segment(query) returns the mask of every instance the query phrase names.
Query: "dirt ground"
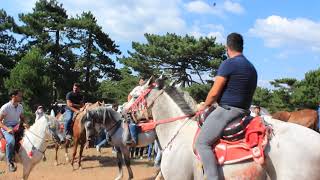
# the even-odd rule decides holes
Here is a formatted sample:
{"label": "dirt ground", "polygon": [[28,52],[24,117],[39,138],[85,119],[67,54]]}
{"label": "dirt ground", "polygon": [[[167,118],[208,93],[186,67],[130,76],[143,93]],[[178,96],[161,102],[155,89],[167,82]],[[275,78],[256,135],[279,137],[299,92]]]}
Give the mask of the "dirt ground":
{"label": "dirt ground", "polygon": [[[64,153],[64,149],[59,149],[59,162],[58,167],[54,165],[54,149],[47,149],[46,154],[47,160],[36,165],[36,166],[32,171],[29,177],[29,180],[112,180],[117,176],[118,170],[116,158],[116,155],[112,153],[111,148],[103,148],[101,154],[97,152],[95,148],[84,149],[84,155],[82,163],[82,169],[73,170],[71,165],[65,162]],[[134,175],[134,179],[141,180],[149,180],[154,179],[156,169],[152,166],[152,162],[148,162],[146,158],[142,159],[144,160],[136,159],[131,160],[131,165]],[[14,180],[21,179],[22,173],[22,164],[17,164],[18,171],[12,173],[8,172],[7,169],[6,163],[2,161],[0,164],[0,180]],[[128,174],[125,165],[123,166],[124,174],[124,179],[128,179]]]}

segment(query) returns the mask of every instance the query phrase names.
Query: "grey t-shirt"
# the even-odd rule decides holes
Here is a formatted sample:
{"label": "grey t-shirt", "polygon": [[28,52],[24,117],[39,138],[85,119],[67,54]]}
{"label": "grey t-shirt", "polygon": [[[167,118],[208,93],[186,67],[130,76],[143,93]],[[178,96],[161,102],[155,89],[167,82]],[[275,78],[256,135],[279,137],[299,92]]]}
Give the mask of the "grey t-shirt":
{"label": "grey t-shirt", "polygon": [[9,102],[3,105],[0,110],[0,114],[3,115],[4,115],[4,119],[2,123],[6,126],[13,126],[17,125],[20,121],[20,116],[23,112],[23,108],[21,104],[17,104],[19,105],[15,107],[11,101],[9,101]]}

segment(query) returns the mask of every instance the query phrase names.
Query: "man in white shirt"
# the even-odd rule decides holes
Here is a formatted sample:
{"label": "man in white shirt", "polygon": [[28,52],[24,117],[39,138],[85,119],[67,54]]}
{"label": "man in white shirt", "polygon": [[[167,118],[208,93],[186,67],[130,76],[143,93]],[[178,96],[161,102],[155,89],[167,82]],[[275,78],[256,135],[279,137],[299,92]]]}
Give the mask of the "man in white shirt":
{"label": "man in white shirt", "polygon": [[16,171],[16,167],[14,164],[15,143],[15,139],[14,135],[13,128],[21,122],[25,122],[25,119],[23,115],[23,108],[21,104],[20,104],[22,100],[22,91],[16,89],[11,91],[9,95],[10,95],[11,100],[7,103],[2,106],[0,110],[0,127],[3,134],[5,138],[7,143],[6,146],[6,156],[9,168],[9,171],[12,172]]}

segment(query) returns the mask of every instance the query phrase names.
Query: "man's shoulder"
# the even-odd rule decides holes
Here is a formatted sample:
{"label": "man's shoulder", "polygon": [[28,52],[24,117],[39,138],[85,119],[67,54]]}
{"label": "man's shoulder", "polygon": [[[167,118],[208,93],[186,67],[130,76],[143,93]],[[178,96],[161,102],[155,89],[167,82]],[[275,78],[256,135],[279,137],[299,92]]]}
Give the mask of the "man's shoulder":
{"label": "man's shoulder", "polygon": [[11,103],[10,101],[6,103],[3,105],[2,105],[1,109],[6,109],[10,107]]}

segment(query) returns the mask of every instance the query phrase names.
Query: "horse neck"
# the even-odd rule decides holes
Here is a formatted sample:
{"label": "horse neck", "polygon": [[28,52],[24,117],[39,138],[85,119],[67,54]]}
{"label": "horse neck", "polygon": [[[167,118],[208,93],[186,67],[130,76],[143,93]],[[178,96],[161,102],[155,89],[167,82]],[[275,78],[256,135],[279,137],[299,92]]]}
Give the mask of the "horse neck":
{"label": "horse neck", "polygon": [[[158,125],[156,130],[161,144],[162,146],[167,144],[173,137],[173,136],[178,133],[185,134],[181,137],[185,137],[189,136],[190,142],[191,145],[192,139],[191,135],[193,136],[197,128],[196,123],[188,118],[182,118],[182,119],[169,123]],[[188,114],[182,110],[176,102],[165,93],[157,99],[157,102],[155,102],[152,108],[152,114],[155,121],[159,121],[170,118],[181,117],[190,114]],[[183,123],[188,123],[186,124]]]}
{"label": "horse neck", "polygon": [[39,118],[29,129],[25,131],[25,134],[23,138],[24,145],[28,144],[29,145],[34,146],[39,149],[43,144],[45,141],[46,132],[46,128],[48,123],[47,121],[47,117],[45,115]]}

